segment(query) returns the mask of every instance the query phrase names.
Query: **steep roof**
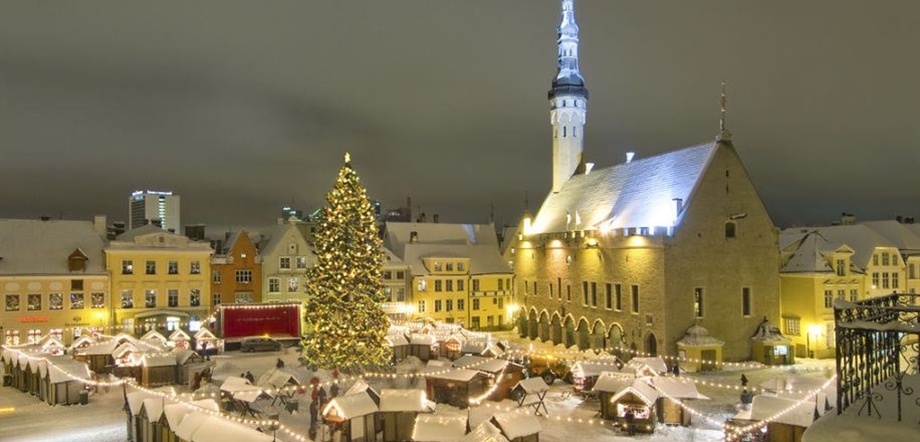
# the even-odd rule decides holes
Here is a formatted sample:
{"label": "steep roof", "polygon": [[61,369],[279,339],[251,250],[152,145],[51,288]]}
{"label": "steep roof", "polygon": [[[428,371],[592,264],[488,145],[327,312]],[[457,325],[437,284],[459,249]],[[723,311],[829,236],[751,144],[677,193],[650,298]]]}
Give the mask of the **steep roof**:
{"label": "steep roof", "polygon": [[426,275],[430,273],[421,259],[428,258],[469,258],[469,274],[475,275],[503,273],[508,274],[513,273],[506,261],[500,256],[497,246],[485,245],[452,245],[430,244],[407,244],[405,248],[404,260],[408,265],[413,275]]}
{"label": "steep roof", "polygon": [[0,219],[0,275],[36,275],[67,274],[71,273],[68,268],[68,257],[78,248],[88,257],[85,272],[72,272],[83,274],[105,274],[105,261],[103,251],[105,246],[104,232],[95,232],[93,221],[53,220]]}
{"label": "steep roof", "polygon": [[834,271],[823,252],[831,251],[831,247],[826,239],[817,232],[812,231],[803,236],[799,233],[789,233],[783,232],[780,236],[787,239],[797,238],[797,242],[794,242],[790,245],[793,251],[781,268],[781,273],[833,273]]}
{"label": "steep roof", "polygon": [[[821,238],[812,238],[813,244],[803,243],[807,248],[803,252],[803,256],[796,265],[804,268],[810,265],[814,267],[818,263],[810,264],[810,256],[815,253],[824,252],[832,252],[843,246],[851,248],[854,253],[851,259],[852,263],[861,269],[865,269],[868,265],[876,247],[886,247],[899,248],[897,245],[865,224],[856,224],[852,225],[839,225],[822,227],[802,228],[793,228],[785,229],[780,235],[780,244],[793,244],[798,240],[812,234],[818,234]],[[809,249],[820,249],[811,251]]]}
{"label": "steep roof", "polygon": [[[384,241],[385,247],[408,266],[413,275],[427,275],[429,272],[421,259],[428,258],[468,258],[470,262],[469,273],[475,275],[513,272],[500,254],[496,232],[493,224],[456,224],[387,222]],[[414,232],[416,240],[412,240]]]}
{"label": "steep roof", "polygon": [[681,199],[686,206],[719,145],[715,141],[621,164],[574,176],[562,186],[559,192],[549,194],[533,221],[529,234],[599,229],[603,226],[613,228],[670,226],[676,224],[675,199]]}
{"label": "steep roof", "polygon": [[915,224],[903,224],[894,220],[884,220],[882,221],[869,221],[860,223],[873,231],[889,240],[893,244],[903,253],[920,253],[920,229],[910,227]]}

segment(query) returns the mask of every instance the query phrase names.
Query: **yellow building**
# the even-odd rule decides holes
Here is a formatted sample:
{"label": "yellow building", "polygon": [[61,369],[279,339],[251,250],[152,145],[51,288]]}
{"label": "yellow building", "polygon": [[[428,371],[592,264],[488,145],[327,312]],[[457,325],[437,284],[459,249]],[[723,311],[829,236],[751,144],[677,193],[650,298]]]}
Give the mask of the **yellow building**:
{"label": "yellow building", "polygon": [[510,328],[512,324],[513,274],[509,265],[500,257],[496,233],[493,225],[387,222],[386,227],[385,242],[387,247],[408,266],[411,292],[412,317],[459,324],[473,330],[494,330]]}
{"label": "yellow building", "polygon": [[110,320],[111,304],[108,275],[105,270],[103,250],[106,230],[105,217],[98,216],[94,222],[44,219],[38,220],[0,219],[0,294],[3,298],[4,307],[0,313],[0,326],[4,345],[15,345],[35,342],[49,333],[67,346],[85,330],[104,331]]}
{"label": "yellow building", "polygon": [[114,297],[113,322],[126,332],[140,334],[153,329],[168,330],[184,329],[206,320],[211,315],[210,276],[210,258],[213,252],[208,242],[191,241],[188,237],[168,232],[151,224],[121,234],[104,249],[107,269],[111,277],[111,290]]}
{"label": "yellow building", "polygon": [[794,342],[797,357],[827,358],[835,355],[834,304],[837,299],[853,302],[867,298],[898,293],[910,293],[915,280],[910,273],[910,264],[914,264],[920,253],[920,238],[908,228],[894,220],[859,223],[847,216],[841,225],[785,229],[780,236],[781,258],[782,267],[780,272],[782,332]]}

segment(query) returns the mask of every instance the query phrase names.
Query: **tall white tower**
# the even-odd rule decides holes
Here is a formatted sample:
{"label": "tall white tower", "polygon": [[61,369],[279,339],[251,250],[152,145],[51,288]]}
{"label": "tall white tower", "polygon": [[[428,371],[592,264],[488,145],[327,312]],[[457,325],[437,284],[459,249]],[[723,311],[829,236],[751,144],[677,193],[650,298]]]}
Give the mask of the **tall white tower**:
{"label": "tall white tower", "polygon": [[152,221],[159,222],[162,229],[181,234],[180,215],[180,197],[169,192],[159,191],[139,191],[132,192],[129,201],[129,230],[141,227]]}
{"label": "tall white tower", "polygon": [[548,95],[551,108],[551,123],[553,127],[553,177],[552,192],[558,192],[566,181],[578,170],[582,163],[584,126],[586,121],[586,108],[588,97],[588,92],[584,85],[584,80],[579,71],[578,62],[578,27],[575,20],[574,0],[562,0],[562,20],[558,29],[558,52],[557,71]]}

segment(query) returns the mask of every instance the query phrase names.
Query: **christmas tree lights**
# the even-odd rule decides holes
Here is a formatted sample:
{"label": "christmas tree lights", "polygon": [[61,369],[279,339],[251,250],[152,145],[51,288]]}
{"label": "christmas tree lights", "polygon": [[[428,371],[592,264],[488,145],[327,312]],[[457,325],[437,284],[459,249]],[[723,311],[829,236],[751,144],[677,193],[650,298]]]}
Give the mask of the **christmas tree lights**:
{"label": "christmas tree lights", "polygon": [[324,208],[315,233],[315,249],[317,264],[310,270],[307,280],[307,291],[310,296],[306,306],[305,320],[308,329],[303,344],[303,356],[309,364],[319,368],[356,372],[369,367],[383,367],[391,359],[385,338],[390,324],[381,306],[386,300],[383,293],[382,268],[385,259],[372,207],[346,152],[344,165],[340,170],[334,187],[326,196],[328,206]]}

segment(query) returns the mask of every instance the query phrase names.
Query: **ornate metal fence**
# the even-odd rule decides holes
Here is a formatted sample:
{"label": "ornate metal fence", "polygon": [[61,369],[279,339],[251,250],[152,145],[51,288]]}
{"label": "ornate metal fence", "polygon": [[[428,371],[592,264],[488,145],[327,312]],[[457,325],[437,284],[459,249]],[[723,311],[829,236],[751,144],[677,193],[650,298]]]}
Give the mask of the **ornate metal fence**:
{"label": "ornate metal fence", "polygon": [[[841,413],[852,405],[861,404],[858,414],[879,415],[879,410],[877,402],[891,397],[897,402],[897,421],[902,420],[902,405],[909,406],[920,403],[920,398],[914,398],[915,391],[901,382],[905,376],[917,373],[920,332],[920,294],[892,294],[856,302],[836,301],[834,307],[836,341],[837,397],[837,413]],[[882,389],[890,391],[893,395],[881,395]]]}

